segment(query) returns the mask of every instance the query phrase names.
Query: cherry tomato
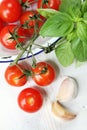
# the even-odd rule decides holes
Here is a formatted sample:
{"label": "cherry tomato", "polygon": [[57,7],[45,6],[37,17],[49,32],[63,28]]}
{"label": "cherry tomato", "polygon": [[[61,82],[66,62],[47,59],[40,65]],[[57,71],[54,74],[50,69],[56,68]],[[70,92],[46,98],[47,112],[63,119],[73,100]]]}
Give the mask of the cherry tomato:
{"label": "cherry tomato", "polygon": [[38,8],[51,8],[57,10],[59,10],[59,7],[61,3],[61,0],[38,0],[38,5],[37,3]]}
{"label": "cherry tomato", "polygon": [[35,25],[37,18],[36,20],[34,16],[36,16],[36,11],[27,11],[25,12],[24,12],[20,19],[20,23],[23,24],[24,24],[28,23],[28,27],[29,26],[33,27]]}
{"label": "cherry tomato", "polygon": [[44,22],[45,18],[43,18],[43,17],[38,15],[37,11],[33,10],[32,11],[28,11],[24,12],[20,19],[20,22],[22,25],[27,24],[29,28],[30,27],[34,27],[36,23],[38,24],[42,24]]}
{"label": "cherry tomato", "polygon": [[4,26],[4,22],[0,19],[0,32]]}
{"label": "cherry tomato", "polygon": [[[19,69],[19,66],[18,68],[15,64],[14,66],[8,66],[6,70],[5,71],[5,78],[8,83],[9,84],[16,87],[20,87],[24,85],[27,81],[27,79],[23,72]],[[18,65],[22,68],[23,70],[22,66],[23,65]]]}
{"label": "cherry tomato", "polygon": [[[34,33],[35,32],[35,26],[37,26],[36,30],[39,30],[44,23],[44,20],[45,20],[43,17],[40,16],[40,17],[38,16],[38,13],[36,11],[27,11],[23,13],[23,15],[21,16],[21,18],[20,18],[20,23],[21,23],[21,25],[23,25],[26,30],[31,37]],[[39,17],[39,18],[38,18]],[[41,20],[40,19],[41,19]]]}
{"label": "cherry tomato", "polygon": [[[1,30],[0,35],[0,41],[2,45],[8,49],[17,49],[15,48],[17,44],[16,40],[12,39],[9,39],[12,37],[10,33],[11,31],[12,34],[16,28],[18,29],[17,32],[18,37],[19,36],[17,40],[19,41],[17,42],[23,42],[27,39],[25,35],[25,33],[21,27],[19,28],[17,28],[17,25],[8,25],[6,26]],[[25,36],[25,37],[21,38],[19,37],[24,36]],[[9,31],[10,31],[10,32],[9,32]]]}
{"label": "cherry tomato", "polygon": [[22,12],[22,8],[19,2],[17,1],[19,0],[1,0],[0,5],[0,17],[3,21],[8,22],[14,22],[18,21],[20,17]]}
{"label": "cherry tomato", "polygon": [[32,77],[33,79],[36,83],[37,84],[41,86],[46,86],[52,83],[55,78],[55,71],[53,67],[49,64],[45,62],[39,62],[37,63],[35,68],[32,68],[33,73],[34,73]]}
{"label": "cherry tomato", "polygon": [[18,104],[20,108],[26,112],[32,113],[38,111],[41,107],[43,103],[43,100],[41,92],[39,91],[35,88],[27,88],[23,90],[22,90],[18,96]]}

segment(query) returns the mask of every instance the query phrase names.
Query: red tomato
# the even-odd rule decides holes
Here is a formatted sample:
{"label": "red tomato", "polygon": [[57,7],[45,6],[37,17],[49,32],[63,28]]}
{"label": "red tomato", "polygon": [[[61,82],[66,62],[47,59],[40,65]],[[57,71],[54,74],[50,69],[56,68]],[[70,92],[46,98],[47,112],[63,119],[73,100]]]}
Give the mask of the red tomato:
{"label": "red tomato", "polygon": [[[0,34],[0,41],[2,45],[8,49],[17,49],[15,48],[17,43],[14,39],[8,39],[11,37],[11,33],[10,35],[9,31],[13,33],[14,31],[17,27],[17,25],[9,25],[5,26],[1,31]],[[22,28],[19,28],[17,33],[19,37],[18,40],[20,42],[24,42],[26,40],[26,36],[25,38],[20,38],[20,36],[25,36],[25,32],[23,32]]]}
{"label": "red tomato", "polygon": [[0,17],[3,21],[8,22],[14,22],[18,21],[20,17],[22,12],[22,8],[19,2],[17,1],[19,0],[1,0],[0,5]]}
{"label": "red tomato", "polygon": [[34,73],[32,77],[35,82],[39,85],[42,86],[46,86],[52,83],[55,78],[55,71],[53,67],[49,64],[45,62],[40,62],[38,63],[37,63],[35,68],[32,68],[33,73]]}
{"label": "red tomato", "polygon": [[20,19],[20,22],[23,26],[23,24],[28,23],[28,26],[33,27],[34,27],[36,22],[37,22],[37,17],[36,19],[37,15],[37,12],[35,11],[27,11],[25,12],[24,12]]}
{"label": "red tomato", "polygon": [[[20,87],[24,85],[27,81],[27,79],[23,72],[15,65],[13,66],[8,66],[6,70],[5,71],[5,78],[8,83],[9,84],[16,87]],[[21,65],[19,66],[23,69]],[[23,77],[21,77],[22,75]],[[24,75],[25,76],[23,76],[23,75]]]}
{"label": "red tomato", "polygon": [[0,19],[0,32],[4,26],[4,22]]}
{"label": "red tomato", "polygon": [[38,111],[41,107],[43,103],[43,101],[42,94],[39,92],[41,91],[39,91],[35,88],[27,88],[23,90],[22,90],[19,95],[18,98],[18,103],[20,108],[26,112],[29,112],[30,113]]}
{"label": "red tomato", "polygon": [[[38,13],[35,11],[27,11],[25,12],[24,12],[20,19],[21,26],[22,25],[27,25],[26,31],[27,31],[30,36],[32,36],[34,34],[35,28],[34,28],[37,23],[38,29],[39,30],[44,23],[44,22],[45,19],[40,16],[40,17],[43,21],[39,20],[37,17]],[[27,30],[27,28],[28,28],[28,29]]]}
{"label": "red tomato", "polygon": [[59,10],[59,7],[61,3],[61,0],[38,0],[38,5],[37,3],[38,8],[51,8],[57,10]]}

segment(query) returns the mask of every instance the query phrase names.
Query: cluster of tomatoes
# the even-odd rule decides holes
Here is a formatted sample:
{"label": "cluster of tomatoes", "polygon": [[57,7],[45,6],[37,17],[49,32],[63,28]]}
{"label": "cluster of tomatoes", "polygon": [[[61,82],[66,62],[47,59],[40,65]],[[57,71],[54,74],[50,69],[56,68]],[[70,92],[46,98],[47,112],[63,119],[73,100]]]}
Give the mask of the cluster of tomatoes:
{"label": "cluster of tomatoes", "polygon": [[[22,44],[24,45],[29,38],[32,38],[35,33],[38,33],[41,27],[45,21],[46,19],[39,15],[36,9],[32,9],[34,6],[34,4],[36,8],[52,8],[58,10],[60,4],[60,0],[17,0],[1,0],[0,3],[0,44],[1,44],[6,48],[11,50],[15,50],[18,44]],[[16,64],[12,66],[9,65],[6,69],[5,74],[5,78],[9,85],[10,84],[12,86],[20,87],[27,83],[28,79],[29,76],[33,77],[32,78],[38,86],[46,86],[52,83],[55,78],[55,71],[53,67],[49,64],[45,62],[40,62],[35,64],[37,65],[34,67],[25,68],[28,65]],[[27,112],[35,112],[41,108],[43,102],[43,98],[41,92],[36,89],[31,87],[32,88],[27,88],[25,89],[21,92],[20,93],[18,97],[18,103],[21,109],[22,109]]]}
{"label": "cluster of tomatoes", "polygon": [[[25,2],[26,4],[26,1],[21,2],[21,5],[18,0],[2,0],[2,2],[0,4],[0,42],[5,48],[9,49],[14,50],[16,49],[16,45],[21,43],[22,44],[24,45],[29,38],[30,38],[34,35],[35,31],[38,31],[43,24],[44,23],[44,19],[42,19],[41,15],[40,17],[36,10],[28,10],[23,8],[25,7],[22,7],[22,3]],[[35,0],[29,0],[32,2],[35,4],[34,1]],[[33,4],[29,5],[32,9]]]}
{"label": "cluster of tomatoes", "polygon": [[[53,67],[49,64],[46,62],[38,62],[35,67],[31,67],[31,66],[25,63],[26,64],[19,64],[11,66],[8,66],[5,71],[5,78],[8,84],[10,84],[12,86],[16,87],[20,87],[24,85],[31,80],[32,80],[40,87],[44,87],[49,85],[54,81],[55,77],[55,71]],[[19,94],[18,99],[18,103],[20,107],[21,108],[25,111],[30,112],[34,112],[40,109],[41,105],[42,107],[43,100],[41,92],[34,88],[29,88],[25,89]]]}
{"label": "cluster of tomatoes", "polygon": [[[25,44],[26,40],[33,36],[33,35],[36,31],[38,33],[39,30],[45,21],[45,18],[44,18],[38,14],[39,13],[35,10],[38,8],[42,8],[40,7],[46,8],[50,7],[55,9],[58,10],[60,2],[60,0],[50,0],[48,1],[44,0],[44,2],[43,4],[43,0],[37,0],[39,1],[33,0],[1,0],[0,5],[0,42],[5,48],[10,49],[16,49],[16,45],[19,43]],[[35,9],[33,9],[34,5],[36,6]],[[27,8],[29,9],[26,9]]]}

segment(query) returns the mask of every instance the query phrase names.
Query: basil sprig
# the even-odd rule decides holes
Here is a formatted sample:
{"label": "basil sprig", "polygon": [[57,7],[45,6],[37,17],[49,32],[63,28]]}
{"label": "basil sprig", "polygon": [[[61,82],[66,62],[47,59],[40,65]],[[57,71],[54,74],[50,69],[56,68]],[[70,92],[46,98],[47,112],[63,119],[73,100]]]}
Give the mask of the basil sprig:
{"label": "basil sprig", "polygon": [[74,24],[71,17],[67,14],[65,13],[59,12],[59,13],[49,18],[45,24],[43,26],[40,31],[40,35],[45,36],[43,37],[49,36],[47,37],[52,37],[65,36],[69,34],[73,29],[74,28]]}
{"label": "basil sprig", "polygon": [[38,10],[40,14],[47,18],[47,20],[42,27],[40,31],[40,35],[44,37],[61,37],[64,39],[62,40],[57,42],[55,48],[55,53],[59,61],[62,65],[66,67],[67,66],[71,65],[74,61],[75,60],[82,62],[87,61],[87,0],[62,0],[59,11],[55,11],[52,9],[44,9]]}

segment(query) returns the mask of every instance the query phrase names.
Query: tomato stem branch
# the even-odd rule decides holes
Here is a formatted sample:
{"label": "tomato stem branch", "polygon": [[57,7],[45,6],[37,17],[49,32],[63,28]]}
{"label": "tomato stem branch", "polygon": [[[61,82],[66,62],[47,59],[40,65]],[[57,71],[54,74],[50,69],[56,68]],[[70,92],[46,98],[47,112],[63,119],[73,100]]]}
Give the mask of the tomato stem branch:
{"label": "tomato stem branch", "polygon": [[33,37],[29,42],[28,44],[27,42],[27,44],[23,49],[18,55],[15,60],[11,63],[10,64],[11,66],[17,64],[19,60],[23,55],[29,46],[32,46],[32,43],[37,39],[38,35],[34,35]]}

